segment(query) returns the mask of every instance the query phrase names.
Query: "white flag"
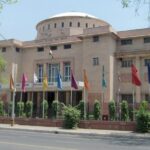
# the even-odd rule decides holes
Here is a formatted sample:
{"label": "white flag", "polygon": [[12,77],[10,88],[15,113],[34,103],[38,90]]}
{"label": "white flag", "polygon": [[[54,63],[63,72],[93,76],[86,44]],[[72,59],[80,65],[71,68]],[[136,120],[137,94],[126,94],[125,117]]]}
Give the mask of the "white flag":
{"label": "white flag", "polygon": [[36,83],[38,80],[37,76],[34,72],[33,82]]}
{"label": "white flag", "polygon": [[54,58],[53,55],[53,53],[51,49],[49,51],[49,55],[51,55],[52,59]]}

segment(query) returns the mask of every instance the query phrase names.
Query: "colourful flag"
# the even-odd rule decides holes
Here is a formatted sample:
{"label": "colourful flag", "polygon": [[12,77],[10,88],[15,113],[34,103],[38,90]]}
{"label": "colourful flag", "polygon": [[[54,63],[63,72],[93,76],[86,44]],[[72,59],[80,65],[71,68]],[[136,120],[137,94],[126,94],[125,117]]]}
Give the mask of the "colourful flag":
{"label": "colourful flag", "polygon": [[62,79],[60,74],[58,70],[57,79],[57,87],[58,89],[62,89]]}
{"label": "colourful flag", "polygon": [[104,65],[103,64],[102,73],[102,88],[106,88],[107,87],[105,77]]}
{"label": "colourful flag", "polygon": [[48,83],[47,76],[44,76],[43,81],[43,90],[45,91],[48,87]]}
{"label": "colourful flag", "polygon": [[22,77],[22,91],[25,92],[26,90],[26,86],[27,78],[25,74],[23,74]]}
{"label": "colourful flag", "polygon": [[36,83],[38,80],[37,76],[34,72],[33,79],[33,83]]}
{"label": "colourful flag", "polygon": [[84,86],[86,90],[89,90],[89,84],[88,79],[86,74],[86,70],[84,68]]}
{"label": "colourful flag", "polygon": [[148,73],[148,81],[150,85],[150,64],[147,65]]}
{"label": "colourful flag", "polygon": [[14,81],[11,73],[10,78],[10,90],[13,91],[14,91]]}
{"label": "colourful flag", "polygon": [[52,50],[50,48],[49,53],[49,54],[52,58],[53,59],[54,58]]}
{"label": "colourful flag", "polygon": [[73,89],[78,89],[77,83],[74,77],[72,70],[71,71],[71,87],[75,88]]}
{"label": "colourful flag", "polygon": [[137,72],[138,72],[135,66],[132,64],[131,68],[132,78],[132,84],[137,85],[135,86],[140,86],[141,84],[141,82],[138,76]]}

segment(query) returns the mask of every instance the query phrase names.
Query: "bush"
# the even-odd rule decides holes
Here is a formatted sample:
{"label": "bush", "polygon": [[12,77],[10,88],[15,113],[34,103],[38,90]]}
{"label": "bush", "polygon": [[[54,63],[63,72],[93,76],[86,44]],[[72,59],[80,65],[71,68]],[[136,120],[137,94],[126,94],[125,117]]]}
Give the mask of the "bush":
{"label": "bush", "polygon": [[[42,116],[45,118],[49,117],[48,116],[48,104],[47,100],[43,100],[41,104],[42,112]],[[44,108],[44,117],[43,114],[43,106]]]}
{"label": "bush", "polygon": [[1,99],[0,101],[0,116],[3,116],[4,114],[4,103]]}
{"label": "bush", "polygon": [[80,112],[80,119],[84,119],[84,107],[85,103],[84,100],[81,100],[77,106],[76,107]]}
{"label": "bush", "polygon": [[115,102],[114,101],[110,101],[108,107],[109,105],[109,116],[110,120],[115,120],[116,116],[116,111]]}
{"label": "bush", "polygon": [[11,100],[8,104],[8,115],[11,116],[12,114],[12,102]]}
{"label": "bush", "polygon": [[96,120],[100,119],[101,111],[101,106],[99,101],[97,100],[95,100],[94,103],[94,112],[93,113],[95,121]]}
{"label": "bush", "polygon": [[137,126],[137,131],[140,132],[148,132],[150,129],[150,112],[148,110],[148,102],[144,100],[143,100],[140,105],[138,112],[137,110],[136,119],[137,124],[136,128]]}
{"label": "bush", "polygon": [[64,114],[64,123],[65,127],[69,129],[76,128],[79,122],[80,118],[80,111],[75,108],[71,106],[67,106],[69,107],[65,107]]}
{"label": "bush", "polygon": [[20,101],[18,102],[17,103],[17,116],[20,117],[24,116],[24,102]]}
{"label": "bush", "polygon": [[129,117],[129,112],[128,105],[127,101],[123,100],[121,103],[121,120],[124,121],[128,121]]}
{"label": "bush", "polygon": [[26,108],[25,106],[26,110],[25,108],[26,112],[26,117],[32,117],[33,103],[33,102],[28,100],[26,103]]}
{"label": "bush", "polygon": [[140,109],[141,110],[148,111],[148,102],[145,100],[143,100],[140,104],[139,110]]}
{"label": "bush", "polygon": [[138,132],[143,132],[144,133],[149,131],[150,129],[150,113],[147,111],[145,111],[141,109],[142,110],[139,110],[136,116],[136,120],[137,124],[136,122],[137,126],[136,127]]}
{"label": "bush", "polygon": [[60,102],[59,104],[58,100],[54,100],[52,103],[52,114],[54,118],[55,118],[59,117],[57,116],[60,110]]}

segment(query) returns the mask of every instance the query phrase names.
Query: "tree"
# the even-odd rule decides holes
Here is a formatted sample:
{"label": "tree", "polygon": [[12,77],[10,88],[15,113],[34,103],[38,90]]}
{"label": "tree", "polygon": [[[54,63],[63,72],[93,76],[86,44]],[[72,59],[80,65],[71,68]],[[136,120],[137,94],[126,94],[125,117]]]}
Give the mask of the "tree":
{"label": "tree", "polygon": [[6,66],[6,62],[2,56],[0,56],[0,83],[5,83],[5,79],[3,75],[2,74],[5,70]]}
{"label": "tree", "polygon": [[12,4],[17,2],[19,0],[0,0],[0,11],[3,9],[4,5]]}
{"label": "tree", "polygon": [[131,6],[134,6],[135,10],[135,13],[138,14],[139,9],[144,6],[148,7],[147,8],[148,20],[150,23],[150,0],[121,0],[121,1],[123,8],[127,8]]}

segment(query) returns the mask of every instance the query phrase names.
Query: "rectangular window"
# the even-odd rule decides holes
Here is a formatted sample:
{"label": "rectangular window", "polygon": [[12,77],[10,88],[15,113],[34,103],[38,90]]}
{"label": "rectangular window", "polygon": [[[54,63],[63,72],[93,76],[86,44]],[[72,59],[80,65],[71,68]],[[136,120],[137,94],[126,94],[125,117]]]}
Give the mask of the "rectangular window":
{"label": "rectangular window", "polygon": [[93,36],[93,42],[98,42],[99,40],[99,36]]}
{"label": "rectangular window", "polygon": [[144,43],[150,43],[150,37],[145,37],[144,39]]}
{"label": "rectangular window", "polygon": [[64,47],[64,49],[71,49],[71,44],[65,44]]}
{"label": "rectangular window", "polygon": [[145,99],[149,104],[150,102],[150,94],[145,94]]}
{"label": "rectangular window", "polygon": [[43,64],[39,64],[37,65],[38,69],[38,82],[42,83],[43,81]]}
{"label": "rectangular window", "polygon": [[125,40],[121,40],[121,45],[132,45],[132,39],[123,39]]}
{"label": "rectangular window", "polygon": [[37,52],[43,52],[44,51],[44,47],[38,47],[37,50]]}
{"label": "rectangular window", "polygon": [[16,47],[16,52],[20,53],[18,52],[20,52],[20,48]]}
{"label": "rectangular window", "polygon": [[86,23],[86,28],[88,28],[88,23]]}
{"label": "rectangular window", "polygon": [[2,52],[6,52],[6,47],[2,47]]}
{"label": "rectangular window", "polygon": [[149,63],[150,65],[150,59],[144,59],[144,64],[146,67]]}
{"label": "rectangular window", "polygon": [[99,64],[99,59],[100,58],[96,57],[94,58],[93,59],[93,66],[98,66]]}
{"label": "rectangular window", "polygon": [[124,100],[128,102],[128,104],[132,104],[133,100],[133,95],[131,94],[121,94],[121,100],[123,101]]}
{"label": "rectangular window", "polygon": [[57,80],[57,76],[59,69],[59,64],[49,64],[48,67],[48,82],[56,82]]}
{"label": "rectangular window", "polygon": [[131,67],[131,66],[133,63],[133,61],[131,60],[122,60],[121,62],[121,66],[124,68]]}
{"label": "rectangular window", "polygon": [[58,27],[57,26],[56,22],[54,25],[54,28]]}
{"label": "rectangular window", "polygon": [[53,50],[57,50],[57,46],[50,46],[50,49]]}
{"label": "rectangular window", "polygon": [[50,28],[50,24],[48,24],[48,31]]}
{"label": "rectangular window", "polygon": [[64,22],[62,22],[62,29],[64,26]]}
{"label": "rectangular window", "polygon": [[64,75],[64,81],[70,81],[71,71],[71,66],[70,62],[64,62],[64,69],[63,67]]}

